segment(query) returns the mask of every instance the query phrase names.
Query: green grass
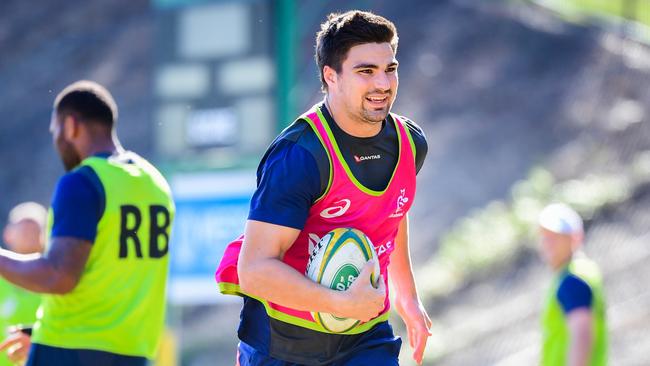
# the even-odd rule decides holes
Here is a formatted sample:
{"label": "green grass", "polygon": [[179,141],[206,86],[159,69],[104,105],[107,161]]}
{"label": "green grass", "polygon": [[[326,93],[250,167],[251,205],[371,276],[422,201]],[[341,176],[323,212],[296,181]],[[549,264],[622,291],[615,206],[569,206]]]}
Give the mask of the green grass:
{"label": "green grass", "polygon": [[[532,0],[533,2],[551,9],[560,13],[573,19],[580,18],[610,18],[607,20],[619,21],[622,19],[632,20],[650,28],[650,1],[646,0]],[[645,28],[646,38],[650,37],[649,30]]]}
{"label": "green grass", "polygon": [[625,5],[626,0],[564,0],[564,1],[575,4],[575,6],[587,12],[594,14],[602,14],[611,15],[632,20],[637,21],[650,27],[650,2],[643,0],[627,1],[629,5]]}

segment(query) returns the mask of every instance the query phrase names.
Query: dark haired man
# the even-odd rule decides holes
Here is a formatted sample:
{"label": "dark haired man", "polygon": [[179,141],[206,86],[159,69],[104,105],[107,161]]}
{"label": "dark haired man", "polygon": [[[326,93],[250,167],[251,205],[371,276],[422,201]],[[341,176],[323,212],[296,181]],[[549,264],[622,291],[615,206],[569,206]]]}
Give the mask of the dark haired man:
{"label": "dark haired man", "polygon": [[[305,113],[275,139],[264,156],[258,169],[258,187],[253,197],[244,236],[229,245],[216,273],[221,292],[244,295],[244,303],[239,331],[238,363],[243,365],[397,365],[401,340],[394,335],[387,321],[389,305],[387,293],[388,268],[395,291],[396,307],[406,324],[415,361],[421,362],[431,323],[416,291],[409,257],[407,212],[414,199],[416,173],[422,165],[427,149],[425,138],[419,127],[403,117],[389,113],[398,88],[396,51],[398,38],[394,25],[384,18],[368,12],[351,11],[341,14],[331,14],[316,37],[316,57],[326,97],[324,101]],[[379,257],[381,276],[378,288],[372,286],[370,280],[371,264],[367,265],[349,289],[340,293],[315,283],[303,276],[309,255],[317,238],[338,227],[351,227],[362,230],[373,242]],[[343,334],[332,334],[314,321],[310,312],[331,312],[334,316],[358,319],[363,324]]]}
{"label": "dark haired man", "polygon": [[48,237],[48,249],[44,255],[20,256],[6,251],[0,252],[0,275],[10,282],[32,291],[44,294],[40,313],[35,325],[27,365],[64,365],[68,366],[97,365],[145,365],[148,358],[154,357],[163,325],[166,281],[168,269],[168,239],[174,209],[168,184],[153,166],[137,154],[122,149],[115,135],[114,125],[117,118],[117,107],[110,93],[96,82],[80,81],[65,88],[55,100],[50,127],[54,144],[67,172],[58,182],[52,201],[51,231]]}

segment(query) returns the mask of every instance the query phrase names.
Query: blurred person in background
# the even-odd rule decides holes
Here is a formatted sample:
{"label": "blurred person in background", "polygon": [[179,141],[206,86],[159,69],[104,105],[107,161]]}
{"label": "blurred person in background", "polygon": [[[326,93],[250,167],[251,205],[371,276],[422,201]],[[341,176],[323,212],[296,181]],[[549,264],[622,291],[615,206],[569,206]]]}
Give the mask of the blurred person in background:
{"label": "blurred person in background", "polygon": [[53,366],[111,365],[116,366],[146,365],[155,355],[163,329],[169,256],[168,251],[169,235],[174,209],[169,186],[161,174],[143,158],[121,147],[115,133],[117,107],[111,94],[99,84],[81,80],[66,87],[55,99],[50,125],[54,145],[67,172],[59,179],[52,201],[52,226],[48,236],[48,248],[44,255],[23,255],[5,251],[0,252],[0,275],[10,282],[31,291],[43,293],[42,304],[34,327],[27,365],[34,366],[48,365]]}
{"label": "blurred person in background", "polygon": [[[6,281],[0,281],[0,329],[4,330],[10,335],[0,346],[0,351],[4,351],[0,357],[0,366],[8,366],[20,363],[26,359],[30,344],[29,333],[36,319],[36,311],[40,303],[40,295],[16,286]],[[3,241],[5,248],[13,252],[26,255],[42,253],[44,248],[45,231],[47,212],[43,206],[34,202],[25,202],[16,206],[10,211],[7,223],[3,232]]]}
{"label": "blurred person in background", "polygon": [[[316,37],[316,58],[325,99],[300,117],[274,140],[262,159],[257,172],[257,189],[253,196],[244,235],[229,245],[216,273],[221,292],[245,296],[239,329],[238,365],[397,365],[401,344],[388,322],[389,301],[387,291],[388,271],[395,290],[395,306],[406,325],[414,360],[420,364],[432,324],[418,296],[412,271],[409,250],[407,213],[414,200],[416,175],[423,163],[427,152],[427,144],[422,130],[412,121],[389,112],[397,94],[398,80],[396,53],[398,38],[394,24],[385,18],[367,12],[351,11],[341,14],[330,14]],[[338,227],[352,227],[363,231],[375,245],[381,270],[378,289],[370,282],[371,264],[367,264],[348,290],[339,292],[317,284],[304,275],[309,255],[319,238]],[[339,317],[358,319],[363,323],[344,334],[331,333],[314,321],[309,311],[331,313]]]}
{"label": "blurred person in background", "polygon": [[542,366],[601,366],[607,364],[607,342],[606,313],[602,279],[598,266],[580,250],[584,239],[583,221],[575,211],[567,205],[556,203],[543,208],[539,218],[542,257],[554,272],[554,277],[548,292],[542,320],[543,332]]}

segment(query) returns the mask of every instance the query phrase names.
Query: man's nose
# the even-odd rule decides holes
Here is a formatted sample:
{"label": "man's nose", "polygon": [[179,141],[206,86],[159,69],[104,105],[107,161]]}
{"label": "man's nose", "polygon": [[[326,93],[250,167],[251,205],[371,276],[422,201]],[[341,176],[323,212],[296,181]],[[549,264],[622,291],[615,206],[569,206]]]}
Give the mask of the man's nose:
{"label": "man's nose", "polygon": [[380,72],[378,73],[377,73],[374,79],[374,87],[377,89],[384,91],[388,91],[390,88],[390,83],[389,76],[384,72]]}

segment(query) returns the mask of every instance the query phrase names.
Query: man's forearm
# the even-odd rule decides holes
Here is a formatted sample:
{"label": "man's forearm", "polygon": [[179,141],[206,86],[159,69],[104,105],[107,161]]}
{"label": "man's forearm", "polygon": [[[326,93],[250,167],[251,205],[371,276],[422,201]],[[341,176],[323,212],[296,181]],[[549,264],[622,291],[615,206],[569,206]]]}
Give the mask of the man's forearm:
{"label": "man's forearm", "polygon": [[391,261],[390,270],[390,279],[395,291],[395,299],[398,301],[418,300],[419,299],[414,277],[410,267],[403,264],[398,264]]}
{"label": "man's forearm", "polygon": [[593,342],[592,329],[593,318],[591,310],[587,308],[579,308],[581,309],[574,310],[568,314],[568,324],[571,338],[570,343],[567,365],[572,366],[585,366],[589,364],[592,350]]}
{"label": "man's forearm", "polygon": [[568,365],[571,366],[586,366],[589,364],[591,352],[592,345],[591,339],[591,335],[585,335],[576,339],[572,339],[570,347]]}
{"label": "man's forearm", "polygon": [[60,285],[59,274],[46,258],[39,254],[33,254],[23,255],[0,249],[0,275],[6,280],[13,284],[31,291],[41,293],[64,293],[66,289]]}
{"label": "man's forearm", "polygon": [[303,274],[281,260],[298,236],[299,230],[258,221],[248,220],[246,227],[246,236],[239,255],[237,268],[240,287],[245,294],[297,310],[331,313],[336,316],[356,319],[364,322],[376,317],[384,307],[386,292],[384,281],[380,281],[379,286],[374,287],[370,280],[373,268],[372,263],[366,263],[357,278],[346,291],[336,291],[312,281]]}
{"label": "man's forearm", "polygon": [[338,293],[314,282],[288,265],[278,259],[270,258],[256,261],[253,266],[240,266],[240,286],[245,293],[254,297],[261,298],[280,305],[292,308],[297,310],[337,313],[336,298]]}
{"label": "man's forearm", "polygon": [[391,256],[391,260],[389,270],[389,276],[395,289],[395,294],[398,301],[403,300],[418,300],[418,296],[410,258],[410,252],[408,242],[408,218],[404,218],[400,226],[395,242],[395,248]]}

